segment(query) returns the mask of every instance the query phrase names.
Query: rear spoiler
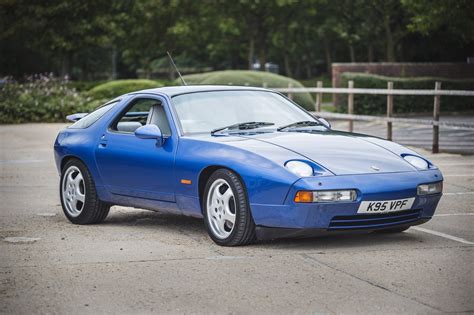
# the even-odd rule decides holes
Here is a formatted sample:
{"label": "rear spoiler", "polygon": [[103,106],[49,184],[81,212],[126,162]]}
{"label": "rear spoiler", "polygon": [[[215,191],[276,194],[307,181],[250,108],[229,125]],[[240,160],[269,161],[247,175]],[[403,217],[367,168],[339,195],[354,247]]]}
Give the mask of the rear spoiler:
{"label": "rear spoiler", "polygon": [[70,121],[75,122],[81,119],[87,115],[89,114],[87,113],[77,113],[73,114],[66,116],[66,119]]}

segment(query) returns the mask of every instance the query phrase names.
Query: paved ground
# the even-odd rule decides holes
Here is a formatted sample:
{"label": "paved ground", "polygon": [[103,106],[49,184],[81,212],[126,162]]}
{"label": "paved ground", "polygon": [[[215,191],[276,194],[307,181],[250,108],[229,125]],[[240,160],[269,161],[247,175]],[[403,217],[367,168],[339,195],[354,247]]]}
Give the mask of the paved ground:
{"label": "paved ground", "polygon": [[[440,152],[464,154],[474,155],[474,129],[456,129],[440,128]],[[433,135],[431,126],[415,125],[409,124],[393,123],[393,139],[401,144],[419,147],[429,150],[432,148],[432,139]],[[356,121],[354,124],[354,132],[358,132],[373,135],[384,138],[386,138],[387,130],[386,123]],[[464,124],[474,125],[474,115],[471,113],[449,115],[445,114],[441,115],[441,121],[452,122]],[[333,128],[346,131],[348,130],[348,122],[341,120],[331,120]],[[411,118],[431,120],[431,116],[416,116]]]}
{"label": "paved ground", "polygon": [[[51,147],[55,134],[63,125],[52,124],[18,126],[0,126],[0,312],[7,313],[223,313],[405,313],[474,312],[474,157],[443,154],[429,157],[440,166],[445,175],[445,194],[433,220],[417,229],[413,228],[399,235],[383,235],[379,234],[325,237],[309,239],[272,241],[239,248],[224,248],[214,245],[207,236],[201,220],[123,208],[114,208],[104,224],[91,226],[74,226],[67,221],[61,212],[57,191],[58,179],[53,162]],[[28,237],[31,243],[11,243],[16,237]]]}

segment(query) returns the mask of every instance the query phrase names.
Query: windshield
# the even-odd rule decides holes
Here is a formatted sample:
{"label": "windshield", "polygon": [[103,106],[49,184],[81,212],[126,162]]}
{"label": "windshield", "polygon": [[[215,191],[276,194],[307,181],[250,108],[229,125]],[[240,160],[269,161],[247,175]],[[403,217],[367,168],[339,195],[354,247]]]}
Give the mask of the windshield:
{"label": "windshield", "polygon": [[193,133],[210,132],[216,129],[235,124],[249,122],[268,122],[274,124],[274,128],[286,125],[300,121],[317,120],[307,113],[280,95],[276,93],[264,91],[213,91],[211,92],[202,92],[179,95],[172,98],[173,104],[176,110],[182,127],[185,134]]}

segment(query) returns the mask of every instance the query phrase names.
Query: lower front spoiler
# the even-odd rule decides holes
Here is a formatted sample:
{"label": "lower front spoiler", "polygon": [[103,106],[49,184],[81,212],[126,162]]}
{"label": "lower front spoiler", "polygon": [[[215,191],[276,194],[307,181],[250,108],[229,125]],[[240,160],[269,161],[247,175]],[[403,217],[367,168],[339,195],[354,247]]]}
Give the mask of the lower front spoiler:
{"label": "lower front spoiler", "polygon": [[371,227],[357,228],[339,229],[335,230],[326,228],[305,228],[301,229],[291,228],[278,228],[259,226],[256,227],[256,235],[258,240],[269,240],[283,238],[306,238],[318,236],[322,236],[342,234],[356,234],[369,233],[375,231],[387,229],[408,227],[418,225],[425,223],[431,219],[431,217],[425,217],[409,223],[401,224],[386,225],[382,227]]}

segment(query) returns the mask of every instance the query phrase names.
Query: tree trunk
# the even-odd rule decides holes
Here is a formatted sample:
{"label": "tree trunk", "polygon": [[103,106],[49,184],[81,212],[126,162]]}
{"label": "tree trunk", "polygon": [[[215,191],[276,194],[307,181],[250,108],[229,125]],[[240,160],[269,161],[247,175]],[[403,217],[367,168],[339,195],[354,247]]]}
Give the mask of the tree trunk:
{"label": "tree trunk", "polygon": [[61,70],[60,74],[63,79],[67,78],[69,79],[71,78],[72,60],[73,55],[71,51],[66,51],[68,52],[64,52],[62,56],[61,66]]}
{"label": "tree trunk", "polygon": [[255,42],[254,37],[251,37],[250,40],[249,44],[248,57],[248,69],[251,70],[252,70],[253,66],[253,62],[255,46]]}
{"label": "tree trunk", "polygon": [[353,64],[356,60],[355,57],[355,52],[353,44],[351,44],[353,43],[349,44],[349,47],[350,59]]}
{"label": "tree trunk", "polygon": [[295,74],[294,72],[295,78],[300,78],[301,76],[301,61],[299,58],[296,65]]}
{"label": "tree trunk", "polygon": [[329,75],[331,75],[331,70],[332,59],[330,46],[328,41],[326,37],[324,37],[323,42],[324,42],[324,46],[326,63],[326,70]]}
{"label": "tree trunk", "polygon": [[395,62],[395,46],[392,31],[390,25],[390,20],[389,16],[386,15],[384,18],[384,27],[386,39],[386,61],[389,62]]}
{"label": "tree trunk", "polygon": [[117,49],[114,45],[112,48],[111,57],[111,80],[116,80],[117,78],[117,66],[118,60],[117,55]]}
{"label": "tree trunk", "polygon": [[290,63],[288,54],[285,51],[284,56],[284,61],[286,76],[291,77],[292,77],[292,72]]}
{"label": "tree trunk", "polygon": [[262,46],[259,50],[259,55],[260,69],[261,71],[265,71],[266,56],[266,52],[264,47]]}
{"label": "tree trunk", "polygon": [[172,82],[173,81],[176,79],[176,71],[174,67],[173,67],[171,63],[170,63],[168,68],[169,70],[169,78]]}
{"label": "tree trunk", "polygon": [[368,56],[368,62],[373,62],[374,58],[373,57],[373,46],[372,44],[368,44],[368,52],[367,50]]}
{"label": "tree trunk", "polygon": [[312,76],[312,71],[310,62],[307,59],[305,64],[306,72],[307,79],[310,79]]}

